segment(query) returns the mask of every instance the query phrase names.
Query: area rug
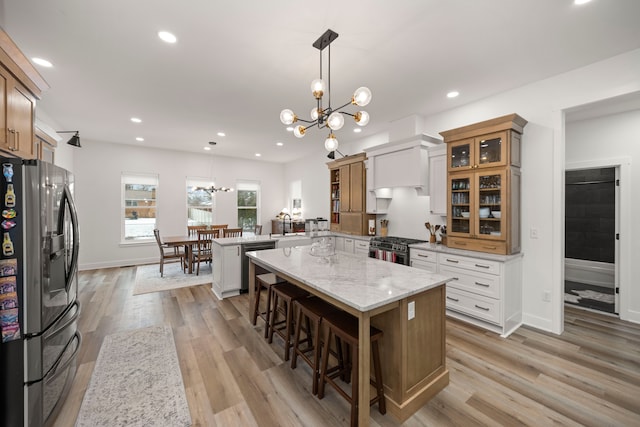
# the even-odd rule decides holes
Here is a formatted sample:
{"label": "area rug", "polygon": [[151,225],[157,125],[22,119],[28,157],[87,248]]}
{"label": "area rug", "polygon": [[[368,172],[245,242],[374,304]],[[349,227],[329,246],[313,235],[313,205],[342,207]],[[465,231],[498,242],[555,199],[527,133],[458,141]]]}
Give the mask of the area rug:
{"label": "area rug", "polygon": [[186,427],[192,425],[175,346],[172,329],[167,325],[145,328],[106,336],[99,353],[89,385],[84,397],[76,423],[76,427],[119,426],[135,427],[154,426]]}
{"label": "area rug", "polygon": [[162,291],[186,287],[212,283],[212,273],[211,264],[205,264],[201,265],[199,275],[194,273],[188,274],[183,272],[179,263],[164,264],[164,276],[160,278],[159,264],[147,265],[137,267],[135,284],[133,290],[133,295]]}

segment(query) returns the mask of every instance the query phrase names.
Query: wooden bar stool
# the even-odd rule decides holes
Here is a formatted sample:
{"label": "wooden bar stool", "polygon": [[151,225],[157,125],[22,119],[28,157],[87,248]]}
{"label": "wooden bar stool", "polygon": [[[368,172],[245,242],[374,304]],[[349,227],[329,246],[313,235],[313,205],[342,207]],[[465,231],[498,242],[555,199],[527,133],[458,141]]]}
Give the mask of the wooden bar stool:
{"label": "wooden bar stool", "polygon": [[[311,368],[313,372],[312,385],[312,392],[315,396],[318,391],[318,382],[320,366],[321,342],[320,337],[321,325],[323,317],[340,309],[318,297],[312,296],[312,297],[296,300],[293,304],[298,313],[295,328],[293,347],[292,346],[293,353],[291,363],[291,368],[295,370],[297,363],[297,357],[300,356]],[[300,341],[300,338],[303,320],[306,320],[306,338]],[[313,325],[313,332],[309,326],[311,321]],[[305,348],[300,347],[306,342]]]}
{"label": "wooden bar stool", "polygon": [[[298,287],[287,282],[282,284],[273,285],[270,289],[273,306],[271,309],[271,319],[269,323],[269,338],[268,342],[272,344],[274,332],[284,340],[284,360],[289,361],[289,350],[291,347],[291,340],[293,317],[293,301],[308,297],[309,293]],[[277,321],[278,313],[284,314],[284,320]],[[279,306],[280,301],[284,307]],[[284,326],[279,326],[283,324],[284,322]]]}
{"label": "wooden bar stool", "polygon": [[[256,288],[254,305],[252,315],[252,323],[255,327],[258,317],[263,319],[265,323],[264,338],[268,338],[269,330],[269,319],[271,308],[271,294],[270,290],[273,285],[286,283],[286,280],[280,278],[273,273],[266,273],[264,274],[256,275],[255,280],[255,286]],[[259,311],[261,290],[265,289],[267,293],[266,304],[266,308],[264,312]]]}
{"label": "wooden bar stool", "polygon": [[[318,391],[318,398],[324,398],[325,384],[329,382],[351,405],[351,426],[356,427],[358,423],[358,387],[360,374],[369,377],[369,373],[360,373],[358,363],[358,351],[359,343],[358,328],[359,324],[357,318],[343,311],[327,313],[323,320],[326,327]],[[381,330],[371,326],[370,330],[371,348],[373,362],[375,381],[370,379],[370,383],[376,388],[376,396],[370,400],[370,406],[377,402],[380,414],[386,414],[386,403],[384,394],[379,350],[378,343],[383,334]],[[352,365],[350,368],[347,363],[343,368],[338,367],[328,368],[330,338],[334,335],[351,347],[351,356]],[[333,380],[339,376],[344,376],[348,371],[351,367],[351,374],[352,392],[350,396]]]}

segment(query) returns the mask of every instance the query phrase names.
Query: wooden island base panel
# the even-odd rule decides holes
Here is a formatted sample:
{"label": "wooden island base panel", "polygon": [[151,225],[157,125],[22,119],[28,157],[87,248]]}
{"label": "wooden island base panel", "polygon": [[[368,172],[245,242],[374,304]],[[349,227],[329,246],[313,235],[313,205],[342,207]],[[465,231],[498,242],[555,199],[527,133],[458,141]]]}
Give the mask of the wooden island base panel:
{"label": "wooden island base panel", "polygon": [[[246,253],[251,258],[249,291],[250,305],[255,300],[254,283],[256,266],[263,268],[352,314],[359,318],[359,363],[363,372],[371,372],[369,330],[370,324],[380,329],[384,334],[379,344],[385,395],[387,400],[387,411],[400,421],[406,420],[449,384],[449,373],[446,367],[445,328],[445,285],[451,278],[397,264],[384,262],[370,258],[365,259],[348,253],[338,252],[329,259],[322,260],[309,254],[308,246]],[[369,402],[371,394],[369,377],[362,375],[359,385],[359,426],[369,426],[370,409]]]}

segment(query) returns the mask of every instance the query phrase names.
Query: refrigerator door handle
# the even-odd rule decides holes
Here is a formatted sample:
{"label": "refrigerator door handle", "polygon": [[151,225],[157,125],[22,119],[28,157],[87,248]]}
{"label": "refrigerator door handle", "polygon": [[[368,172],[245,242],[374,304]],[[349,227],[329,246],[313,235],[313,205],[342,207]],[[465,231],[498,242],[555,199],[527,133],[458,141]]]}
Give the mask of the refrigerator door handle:
{"label": "refrigerator door handle", "polygon": [[[67,292],[72,281],[75,273],[77,270],[79,247],[78,227],[77,214],[71,193],[68,185],[65,185],[64,190],[63,199],[61,205],[64,206],[68,206],[70,215],[73,235],[71,261],[69,266],[69,270],[65,273],[66,281],[65,287]],[[58,219],[58,230],[64,230],[64,223],[65,217],[64,213],[67,209],[60,209],[61,214]]]}

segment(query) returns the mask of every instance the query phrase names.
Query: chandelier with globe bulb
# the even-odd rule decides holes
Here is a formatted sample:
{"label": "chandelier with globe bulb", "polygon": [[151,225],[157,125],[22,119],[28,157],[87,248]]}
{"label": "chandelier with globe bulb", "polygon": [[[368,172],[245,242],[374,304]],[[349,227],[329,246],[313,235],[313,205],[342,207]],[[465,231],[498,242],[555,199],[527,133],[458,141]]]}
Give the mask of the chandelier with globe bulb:
{"label": "chandelier with globe bulb", "polygon": [[[329,128],[329,134],[324,143],[326,150],[335,151],[338,147],[338,141],[333,132],[343,128],[345,121],[344,115],[351,116],[358,126],[364,126],[368,124],[370,117],[366,111],[358,111],[353,114],[342,110],[351,104],[360,107],[368,106],[372,96],[371,91],[366,87],[360,87],[353,94],[351,100],[336,108],[331,107],[331,44],[339,35],[333,31],[329,29],[312,44],[320,51],[320,77],[311,82],[311,91],[316,101],[316,106],[310,112],[311,120],[302,119],[290,109],[281,110],[280,117],[281,122],[288,126],[298,122],[306,123],[297,125],[293,129],[294,135],[299,138],[304,137],[308,129],[314,126],[321,128]],[[327,83],[323,79],[323,71],[322,62],[323,50],[328,47]],[[323,102],[326,94],[327,103],[326,108]]]}

